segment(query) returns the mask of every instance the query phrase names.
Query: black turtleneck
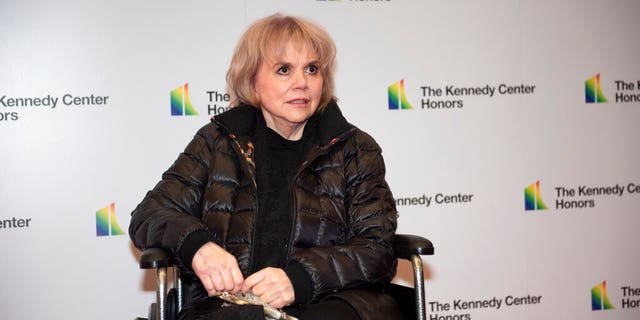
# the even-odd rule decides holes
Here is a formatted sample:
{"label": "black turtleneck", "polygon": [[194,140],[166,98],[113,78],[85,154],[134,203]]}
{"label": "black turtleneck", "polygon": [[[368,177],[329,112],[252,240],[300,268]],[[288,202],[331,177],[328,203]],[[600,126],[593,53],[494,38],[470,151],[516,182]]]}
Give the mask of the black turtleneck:
{"label": "black turtleneck", "polygon": [[253,141],[263,141],[264,145],[256,144],[256,181],[258,189],[258,214],[256,224],[257,230],[254,248],[252,273],[269,266],[283,268],[286,264],[286,258],[289,235],[292,228],[293,218],[291,199],[291,186],[294,176],[303,156],[302,152],[303,140],[293,141],[287,140],[271,129],[265,127],[256,131],[256,133],[264,136]]}
{"label": "black turtleneck", "polygon": [[261,114],[257,120],[253,138],[255,149],[256,181],[258,192],[258,211],[254,244],[253,261],[250,274],[267,267],[275,267],[284,269],[294,286],[296,293],[296,302],[305,301],[311,293],[310,282],[302,266],[296,263],[289,264],[287,260],[288,247],[295,216],[293,211],[292,194],[292,183],[299,168],[306,155],[315,141],[316,133],[316,117],[310,118],[305,126],[302,138],[296,141],[287,140],[271,129],[267,127]]}

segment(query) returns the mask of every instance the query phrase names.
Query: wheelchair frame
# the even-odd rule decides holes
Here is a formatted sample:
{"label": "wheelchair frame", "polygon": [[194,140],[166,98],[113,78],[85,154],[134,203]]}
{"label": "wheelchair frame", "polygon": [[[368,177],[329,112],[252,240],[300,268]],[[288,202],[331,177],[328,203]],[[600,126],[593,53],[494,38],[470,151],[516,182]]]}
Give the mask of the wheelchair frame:
{"label": "wheelchair frame", "polygon": [[[157,285],[156,296],[156,302],[151,304],[149,312],[149,320],[173,320],[180,311],[183,304],[183,290],[182,285],[177,268],[173,268],[173,288],[167,291],[168,281],[168,269],[173,266],[170,253],[164,249],[160,248],[148,248],[143,251],[140,260],[140,269],[156,269],[156,281]],[[425,238],[416,235],[396,234],[393,245],[396,258],[410,260],[413,269],[416,316],[418,320],[426,320],[425,288],[422,261],[421,255],[434,255],[434,247],[432,242]],[[143,320],[145,318],[135,318],[139,320]]]}

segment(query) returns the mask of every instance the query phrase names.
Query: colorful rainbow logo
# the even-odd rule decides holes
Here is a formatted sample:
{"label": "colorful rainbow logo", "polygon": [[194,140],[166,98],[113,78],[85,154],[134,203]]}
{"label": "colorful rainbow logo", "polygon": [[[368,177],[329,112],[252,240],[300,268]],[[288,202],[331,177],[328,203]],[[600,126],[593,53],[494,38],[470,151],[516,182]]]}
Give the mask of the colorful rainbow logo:
{"label": "colorful rainbow logo", "polygon": [[192,105],[190,100],[188,88],[188,83],[185,83],[183,86],[179,87],[174,90],[170,92],[171,112],[171,116],[185,116],[198,115],[198,114]]}
{"label": "colorful rainbow logo", "polygon": [[607,295],[606,288],[606,281],[604,281],[591,289],[591,297],[592,309],[593,311],[600,310],[606,310],[615,309],[612,304],[611,304]]}
{"label": "colorful rainbow logo", "polygon": [[405,94],[404,83],[404,79],[400,80],[400,81],[393,84],[388,87],[388,106],[389,110],[408,109],[413,109],[413,107],[408,101]]}
{"label": "colorful rainbow logo", "polygon": [[586,103],[607,103],[608,101],[604,96],[602,92],[599,72],[596,76],[589,79],[585,81],[585,99]]}
{"label": "colorful rainbow logo", "polygon": [[541,196],[540,189],[540,181],[535,182],[537,183],[527,186],[524,191],[525,206],[525,210],[529,211],[536,210],[545,210],[549,208],[544,204]]}
{"label": "colorful rainbow logo", "polygon": [[115,204],[113,201],[111,204],[97,211],[96,212],[96,236],[124,235],[126,234],[118,224],[115,215]]}

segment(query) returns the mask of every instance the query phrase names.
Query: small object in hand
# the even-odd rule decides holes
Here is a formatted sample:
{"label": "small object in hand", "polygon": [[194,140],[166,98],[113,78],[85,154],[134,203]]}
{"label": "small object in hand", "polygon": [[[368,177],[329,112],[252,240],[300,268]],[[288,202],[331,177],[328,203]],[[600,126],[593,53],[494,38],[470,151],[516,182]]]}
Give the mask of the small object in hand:
{"label": "small object in hand", "polygon": [[262,301],[259,297],[255,295],[251,292],[244,294],[241,292],[232,295],[227,292],[223,292],[215,295],[225,301],[237,304],[243,305],[250,304],[257,305],[261,305],[263,308],[265,316],[265,320],[299,320],[296,318],[288,315],[283,311],[273,307],[270,305]]}

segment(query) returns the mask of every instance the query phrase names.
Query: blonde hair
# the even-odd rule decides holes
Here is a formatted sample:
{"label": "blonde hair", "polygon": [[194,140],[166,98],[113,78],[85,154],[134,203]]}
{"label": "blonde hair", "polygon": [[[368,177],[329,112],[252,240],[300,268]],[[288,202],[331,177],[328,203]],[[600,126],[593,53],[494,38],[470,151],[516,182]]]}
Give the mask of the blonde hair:
{"label": "blonde hair", "polygon": [[334,76],[336,47],[328,33],[318,26],[300,18],[278,14],[258,20],[246,30],[236,46],[226,77],[227,83],[227,91],[231,98],[230,102],[231,106],[236,106],[242,103],[258,107],[260,103],[255,93],[254,86],[254,78],[261,64],[269,57],[278,57],[284,52],[286,44],[291,41],[307,45],[314,50],[318,57],[318,66],[323,76],[323,87],[318,110],[323,110],[332,99],[336,99],[334,95]]}

